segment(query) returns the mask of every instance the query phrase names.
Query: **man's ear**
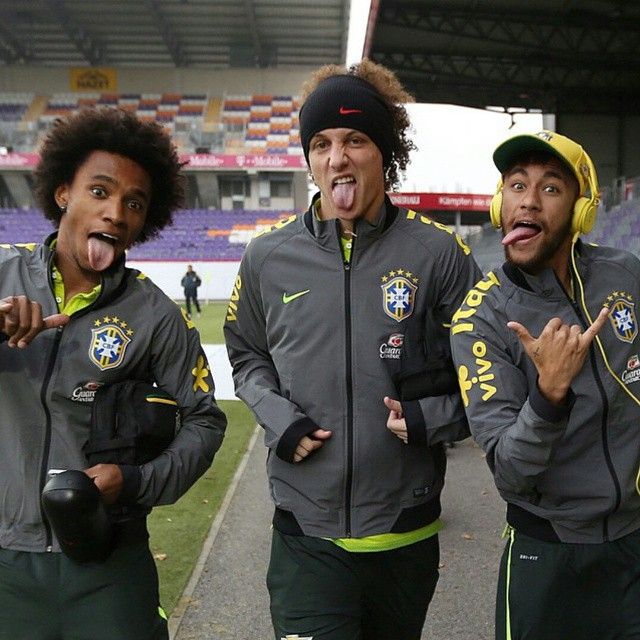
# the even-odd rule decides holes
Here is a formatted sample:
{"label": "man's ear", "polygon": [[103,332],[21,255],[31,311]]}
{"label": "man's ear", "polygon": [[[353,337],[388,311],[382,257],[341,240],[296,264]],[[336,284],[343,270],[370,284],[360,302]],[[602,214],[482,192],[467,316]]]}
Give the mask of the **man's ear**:
{"label": "man's ear", "polygon": [[55,200],[58,206],[62,209],[66,209],[68,202],[69,189],[67,184],[64,184],[57,187],[54,193]]}

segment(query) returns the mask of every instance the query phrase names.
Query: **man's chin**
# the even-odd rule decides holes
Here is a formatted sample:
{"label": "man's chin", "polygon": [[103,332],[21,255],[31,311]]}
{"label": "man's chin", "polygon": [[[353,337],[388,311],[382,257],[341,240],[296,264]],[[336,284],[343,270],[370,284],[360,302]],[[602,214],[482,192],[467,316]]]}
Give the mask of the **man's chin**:
{"label": "man's chin", "polygon": [[531,254],[527,255],[520,251],[516,250],[510,246],[504,248],[505,257],[508,262],[513,265],[528,273],[535,274],[542,270],[545,266],[539,253]]}

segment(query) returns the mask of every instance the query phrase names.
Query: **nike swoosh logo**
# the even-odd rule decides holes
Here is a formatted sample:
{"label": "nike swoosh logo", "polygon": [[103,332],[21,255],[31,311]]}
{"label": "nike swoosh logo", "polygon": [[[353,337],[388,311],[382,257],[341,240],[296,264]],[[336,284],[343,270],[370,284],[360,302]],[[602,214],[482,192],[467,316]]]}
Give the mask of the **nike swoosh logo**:
{"label": "nike swoosh logo", "polygon": [[358,109],[349,109],[342,106],[341,106],[338,112],[342,115],[346,115],[358,113],[362,113],[362,110]]}
{"label": "nike swoosh logo", "polygon": [[289,295],[283,292],[282,300],[284,304],[287,304],[292,301],[300,297],[305,295],[311,291],[309,290],[305,290]]}

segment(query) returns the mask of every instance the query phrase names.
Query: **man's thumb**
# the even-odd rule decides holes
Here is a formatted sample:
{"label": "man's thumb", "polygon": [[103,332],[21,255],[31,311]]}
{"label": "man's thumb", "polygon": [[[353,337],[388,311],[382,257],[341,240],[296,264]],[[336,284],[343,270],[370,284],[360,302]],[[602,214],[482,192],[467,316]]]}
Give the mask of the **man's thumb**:
{"label": "man's thumb", "polygon": [[398,413],[402,412],[402,407],[401,403],[397,400],[393,399],[389,397],[384,397],[384,404],[390,411],[394,411]]}
{"label": "man's thumb", "polygon": [[531,340],[531,336],[526,328],[521,324],[517,322],[513,321],[509,321],[506,326],[517,334],[521,341],[525,342],[526,341]]}

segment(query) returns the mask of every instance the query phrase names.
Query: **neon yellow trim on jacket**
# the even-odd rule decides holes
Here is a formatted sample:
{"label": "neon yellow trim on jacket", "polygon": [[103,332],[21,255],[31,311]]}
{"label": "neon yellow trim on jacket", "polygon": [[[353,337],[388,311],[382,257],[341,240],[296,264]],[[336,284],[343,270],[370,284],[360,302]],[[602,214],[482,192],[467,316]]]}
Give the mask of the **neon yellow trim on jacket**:
{"label": "neon yellow trim on jacket", "polygon": [[442,527],[442,521],[438,519],[433,522],[423,527],[409,532],[380,534],[361,538],[345,538],[329,539],[334,543],[349,552],[374,552],[387,551],[410,545],[419,542],[435,535]]}

